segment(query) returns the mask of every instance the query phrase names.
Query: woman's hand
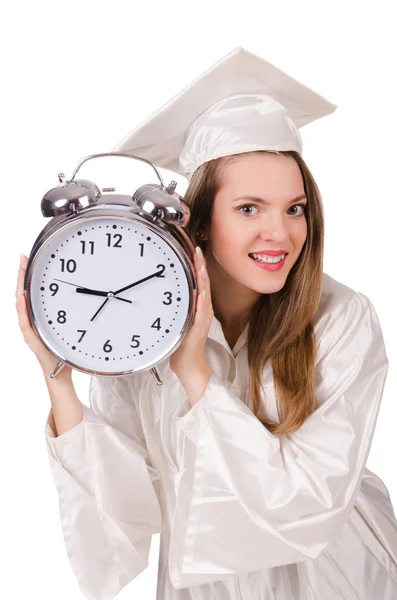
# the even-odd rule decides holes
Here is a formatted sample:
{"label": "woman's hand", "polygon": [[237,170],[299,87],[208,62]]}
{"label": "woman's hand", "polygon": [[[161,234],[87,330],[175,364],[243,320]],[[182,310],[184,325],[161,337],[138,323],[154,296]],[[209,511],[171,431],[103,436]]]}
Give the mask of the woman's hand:
{"label": "woman's hand", "polygon": [[195,316],[192,326],[179,347],[170,357],[170,366],[172,370],[178,377],[181,381],[192,404],[201,397],[207,384],[212,372],[205,359],[204,350],[210,327],[214,314],[211,298],[210,282],[203,255],[200,248],[197,246],[194,262],[197,277],[198,291]]}
{"label": "woman's hand", "polygon": [[[59,361],[44,345],[33,329],[29,319],[24,292],[24,280],[28,258],[22,255],[18,272],[16,292],[16,307],[18,315],[18,322],[26,343],[36,356],[44,372],[46,379],[54,371]],[[66,364],[56,377],[56,380],[70,380],[72,369]]]}

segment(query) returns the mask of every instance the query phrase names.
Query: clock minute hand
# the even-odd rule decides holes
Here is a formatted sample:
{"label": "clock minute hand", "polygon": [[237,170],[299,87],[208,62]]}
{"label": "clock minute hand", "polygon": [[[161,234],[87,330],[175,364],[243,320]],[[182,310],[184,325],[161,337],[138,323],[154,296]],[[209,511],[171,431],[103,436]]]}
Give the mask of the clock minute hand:
{"label": "clock minute hand", "polygon": [[115,295],[120,293],[126,290],[136,286],[141,283],[150,279],[158,276],[162,273],[164,269],[162,270],[154,273],[129,285],[122,288],[114,292]]}

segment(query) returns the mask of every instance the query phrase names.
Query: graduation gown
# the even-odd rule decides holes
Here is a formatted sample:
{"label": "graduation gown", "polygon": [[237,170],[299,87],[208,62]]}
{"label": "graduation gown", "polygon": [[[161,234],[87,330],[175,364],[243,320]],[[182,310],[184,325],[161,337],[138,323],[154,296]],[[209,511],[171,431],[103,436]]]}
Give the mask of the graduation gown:
{"label": "graduation gown", "polygon": [[[317,347],[315,391],[319,406],[296,432],[282,437],[271,434],[248,408],[247,328],[231,350],[219,322],[214,316],[204,352],[213,373],[203,396],[192,408],[182,386],[166,359],[156,365],[164,386],[158,386],[149,371],[115,378],[91,376],[88,407],[83,403],[83,421],[56,438],[51,410],[45,428],[50,468],[59,497],[60,518],[69,561],[82,593],[90,600],[109,600],[147,567],[152,534],[161,533],[156,600],[397,600],[397,524],[387,487],[366,466],[389,367],[379,320],[369,298],[323,273],[322,299],[314,320]],[[279,423],[270,364],[263,371],[264,393],[261,411]]]}

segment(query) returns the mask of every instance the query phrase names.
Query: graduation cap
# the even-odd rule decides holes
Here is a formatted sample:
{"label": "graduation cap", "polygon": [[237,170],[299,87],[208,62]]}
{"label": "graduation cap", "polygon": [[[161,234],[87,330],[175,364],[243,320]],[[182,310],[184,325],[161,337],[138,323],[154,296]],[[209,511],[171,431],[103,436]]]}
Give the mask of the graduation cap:
{"label": "graduation cap", "polygon": [[148,160],[157,166],[176,172],[190,179],[194,171],[202,164],[212,159],[248,151],[269,149],[280,150],[295,150],[302,154],[302,142],[299,129],[310,122],[335,112],[336,106],[317,93],[291,77],[267,61],[242,47],[238,47],[216,63],[128,134],[112,151],[135,155]]}

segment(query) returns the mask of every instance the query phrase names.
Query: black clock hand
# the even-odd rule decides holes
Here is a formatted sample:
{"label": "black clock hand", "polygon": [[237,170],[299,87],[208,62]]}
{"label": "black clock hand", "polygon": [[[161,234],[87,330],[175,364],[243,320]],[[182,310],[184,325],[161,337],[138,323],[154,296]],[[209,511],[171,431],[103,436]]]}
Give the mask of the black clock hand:
{"label": "black clock hand", "polygon": [[155,277],[159,276],[162,272],[163,274],[164,269],[162,270],[154,273],[142,279],[137,281],[114,292],[115,295],[132,288],[143,282]]}
{"label": "black clock hand", "polygon": [[109,292],[105,291],[98,290],[94,290],[89,288],[80,287],[80,286],[76,288],[76,292],[78,293],[92,295],[98,296],[107,297]]}
{"label": "black clock hand", "polygon": [[[100,296],[107,297],[109,292],[102,291],[98,290],[94,290],[76,285],[76,284],[55,278],[54,279],[55,281],[59,281],[76,287],[76,292],[81,293]],[[117,297],[116,299],[129,303],[132,303],[132,301],[124,298]]]}
{"label": "black clock hand", "polygon": [[95,318],[99,313],[105,305],[108,302],[109,298],[106,298],[106,299],[99,308],[94,315],[90,320],[91,321],[93,321]]}
{"label": "black clock hand", "polygon": [[108,292],[106,291],[95,290],[88,288],[81,287],[77,287],[76,289],[76,293],[99,296],[106,297],[108,296]]}

